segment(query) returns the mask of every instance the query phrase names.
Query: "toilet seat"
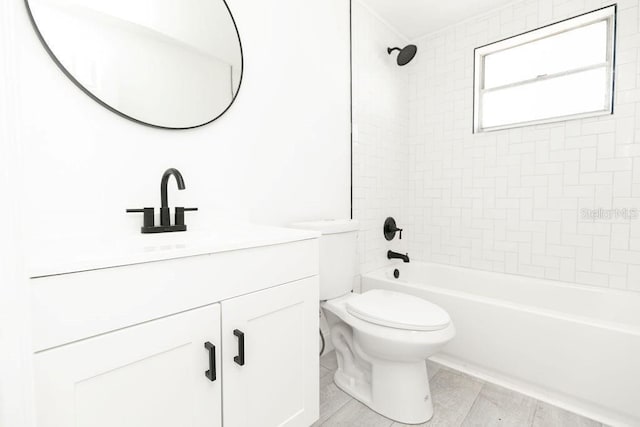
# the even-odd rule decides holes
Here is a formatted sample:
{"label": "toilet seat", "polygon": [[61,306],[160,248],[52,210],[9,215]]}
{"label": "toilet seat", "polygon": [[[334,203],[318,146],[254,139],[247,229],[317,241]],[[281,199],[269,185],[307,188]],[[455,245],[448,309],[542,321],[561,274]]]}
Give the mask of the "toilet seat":
{"label": "toilet seat", "polygon": [[397,329],[415,331],[436,331],[446,328],[450,322],[450,318],[447,312],[438,306],[425,300],[412,295],[381,289],[374,289],[361,294],[352,295],[346,302],[346,308],[348,313],[362,320],[373,324]]}
{"label": "toilet seat", "polygon": [[350,293],[343,296],[326,301],[321,304],[322,308],[329,311],[360,333],[380,338],[392,343],[417,344],[441,340],[444,337],[455,335],[455,329],[452,322],[442,329],[431,331],[421,331],[384,326],[362,319],[350,313],[347,307],[348,303],[353,299],[358,297],[363,294]]}

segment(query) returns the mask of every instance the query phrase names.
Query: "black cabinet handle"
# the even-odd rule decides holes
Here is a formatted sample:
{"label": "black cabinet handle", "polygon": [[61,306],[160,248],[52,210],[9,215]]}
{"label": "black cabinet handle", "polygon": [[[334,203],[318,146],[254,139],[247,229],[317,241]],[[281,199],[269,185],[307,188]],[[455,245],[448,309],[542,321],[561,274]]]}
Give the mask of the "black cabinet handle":
{"label": "black cabinet handle", "polygon": [[216,371],[215,350],[215,346],[210,342],[206,342],[204,345],[205,349],[209,351],[209,370],[205,371],[205,376],[212,382],[216,380]]}
{"label": "black cabinet handle", "polygon": [[233,332],[234,335],[238,337],[238,355],[234,357],[234,362],[241,366],[244,366],[245,362],[245,358],[244,337],[244,333],[241,331],[237,329],[236,328]]}

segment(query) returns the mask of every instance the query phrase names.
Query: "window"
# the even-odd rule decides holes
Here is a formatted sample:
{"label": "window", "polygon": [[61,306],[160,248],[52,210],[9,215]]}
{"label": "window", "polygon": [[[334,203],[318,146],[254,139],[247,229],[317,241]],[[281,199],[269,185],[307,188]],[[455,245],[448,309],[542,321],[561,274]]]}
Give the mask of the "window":
{"label": "window", "polygon": [[613,106],[613,71],[615,20],[615,9],[614,5],[475,49],[474,84],[474,132],[488,131],[513,127],[607,114],[611,114]]}

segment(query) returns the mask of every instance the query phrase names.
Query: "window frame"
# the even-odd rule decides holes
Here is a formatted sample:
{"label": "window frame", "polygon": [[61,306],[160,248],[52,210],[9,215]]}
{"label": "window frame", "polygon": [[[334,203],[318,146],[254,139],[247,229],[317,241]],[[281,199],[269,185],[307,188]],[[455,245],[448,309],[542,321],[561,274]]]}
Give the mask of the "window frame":
{"label": "window frame", "polygon": [[[475,48],[474,53],[473,117],[473,133],[479,133],[549,123],[607,115],[613,114],[614,103],[616,36],[617,4],[612,4],[598,9],[519,34]],[[604,65],[608,74],[606,103],[605,109],[594,111],[560,116],[488,127],[481,127],[482,109],[482,95],[486,92],[515,87],[578,73],[594,69],[600,68]],[[567,70],[549,75],[538,76],[532,79],[524,80],[484,90],[485,57],[491,54],[513,48],[603,21],[607,21],[607,50],[605,63]]]}

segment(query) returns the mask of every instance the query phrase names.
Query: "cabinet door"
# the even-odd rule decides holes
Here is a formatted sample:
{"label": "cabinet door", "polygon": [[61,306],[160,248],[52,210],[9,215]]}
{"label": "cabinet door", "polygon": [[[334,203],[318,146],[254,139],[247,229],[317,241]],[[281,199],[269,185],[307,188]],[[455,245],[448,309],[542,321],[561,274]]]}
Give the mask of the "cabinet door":
{"label": "cabinet door", "polygon": [[73,427],[204,427],[221,426],[221,380],[219,370],[214,381],[211,372],[204,374],[214,365],[210,359],[215,347],[215,366],[220,367],[220,305],[214,304],[209,306],[145,323],[35,354],[34,365],[38,427]]}
{"label": "cabinet door", "polygon": [[317,420],[319,411],[318,354],[319,301],[317,276],[229,300],[222,302],[223,375],[224,409],[223,414],[225,427],[241,427],[308,426]]}

